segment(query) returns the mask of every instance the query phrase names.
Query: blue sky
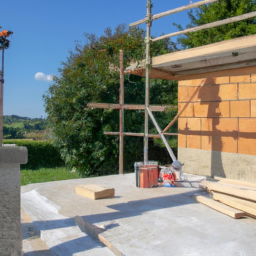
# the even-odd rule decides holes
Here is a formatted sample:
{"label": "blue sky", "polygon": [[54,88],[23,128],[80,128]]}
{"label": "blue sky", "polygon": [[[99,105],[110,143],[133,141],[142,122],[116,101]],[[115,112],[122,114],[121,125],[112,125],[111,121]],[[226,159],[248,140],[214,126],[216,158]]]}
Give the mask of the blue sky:
{"label": "blue sky", "polygon": [[[144,18],[146,13],[146,0],[46,0],[10,0],[1,2],[1,7],[0,26],[4,29],[10,30],[15,33],[9,37],[11,44],[10,48],[5,53],[4,115],[11,115],[13,114],[33,118],[42,116],[46,117],[43,104],[42,96],[48,89],[52,82],[45,80],[35,80],[36,73],[41,72],[50,78],[51,74],[58,75],[58,68],[61,67],[61,62],[66,60],[69,51],[74,49],[77,40],[84,44],[84,32],[93,33],[100,37],[106,27],[110,27],[115,28],[118,24],[123,23],[128,24]],[[153,22],[152,34],[156,36],[177,31],[177,28],[172,25],[173,21],[184,26],[189,23],[187,12],[184,12],[163,18]],[[153,0],[153,14],[155,14],[185,5],[189,4],[190,0],[181,0],[177,1],[169,0]],[[43,74],[37,76],[42,79]]]}

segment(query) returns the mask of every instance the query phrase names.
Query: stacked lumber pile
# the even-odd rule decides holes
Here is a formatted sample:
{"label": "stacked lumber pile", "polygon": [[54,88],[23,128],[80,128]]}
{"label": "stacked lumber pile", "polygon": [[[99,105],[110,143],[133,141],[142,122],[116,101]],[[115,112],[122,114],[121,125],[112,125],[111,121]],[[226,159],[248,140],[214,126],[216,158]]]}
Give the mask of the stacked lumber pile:
{"label": "stacked lumber pile", "polygon": [[256,184],[254,183],[247,182],[236,180],[214,177],[218,182],[206,181],[201,182],[201,187],[211,193],[212,199],[208,197],[202,196],[195,196],[196,200],[214,209],[230,216],[236,219],[244,216],[248,216],[256,218]]}

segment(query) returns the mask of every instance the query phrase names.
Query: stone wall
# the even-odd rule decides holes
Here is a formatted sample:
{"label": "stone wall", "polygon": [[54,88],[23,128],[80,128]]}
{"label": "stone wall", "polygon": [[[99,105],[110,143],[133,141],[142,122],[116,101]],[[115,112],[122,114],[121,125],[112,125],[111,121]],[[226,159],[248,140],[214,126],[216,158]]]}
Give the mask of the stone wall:
{"label": "stone wall", "polygon": [[[253,168],[248,171],[247,165],[252,165],[256,158],[256,75],[252,74],[245,76],[221,77],[182,81],[179,82],[179,90],[178,95],[180,116],[178,121],[179,131],[178,142],[179,148],[178,153],[178,157],[180,161],[185,163],[184,171],[197,174],[204,174],[209,176],[218,175],[231,178],[256,181],[256,168]],[[201,164],[196,162],[201,160]]]}
{"label": "stone wall", "polygon": [[22,238],[21,229],[20,206],[20,164],[26,164],[28,156],[27,149],[24,147],[4,146],[0,148],[0,256],[22,256]]}

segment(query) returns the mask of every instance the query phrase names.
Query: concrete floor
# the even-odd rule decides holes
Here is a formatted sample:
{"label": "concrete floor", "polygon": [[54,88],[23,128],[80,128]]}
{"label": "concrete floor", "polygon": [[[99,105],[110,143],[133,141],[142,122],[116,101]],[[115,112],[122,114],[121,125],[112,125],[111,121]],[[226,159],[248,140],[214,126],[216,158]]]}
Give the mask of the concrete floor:
{"label": "concrete floor", "polygon": [[[71,255],[106,256],[114,254],[97,240],[90,237],[80,230],[73,219],[77,214],[89,222],[100,226],[104,224],[107,228],[105,234],[113,245],[121,251],[125,256],[160,256],[164,255],[181,256],[256,256],[256,250],[255,240],[256,234],[256,220],[249,218],[235,220],[206,206],[198,203],[192,199],[191,195],[201,192],[196,188],[191,188],[187,183],[187,187],[142,189],[135,187],[135,174],[127,174],[102,177],[35,184],[28,185],[21,188],[22,219],[24,256],[35,256],[54,255],[65,256]],[[114,198],[93,200],[75,194],[75,186],[79,184],[96,184],[115,188],[116,194]],[[202,177],[190,176],[193,180],[198,180]]]}

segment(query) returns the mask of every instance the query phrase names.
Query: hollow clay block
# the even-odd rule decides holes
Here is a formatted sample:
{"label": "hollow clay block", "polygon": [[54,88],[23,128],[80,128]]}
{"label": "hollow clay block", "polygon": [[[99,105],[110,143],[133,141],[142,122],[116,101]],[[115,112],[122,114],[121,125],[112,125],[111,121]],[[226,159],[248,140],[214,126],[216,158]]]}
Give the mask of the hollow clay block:
{"label": "hollow clay block", "polygon": [[96,200],[97,199],[105,198],[110,197],[114,197],[115,193],[115,189],[113,188],[109,188],[93,184],[89,185],[77,185],[76,188],[76,194],[92,199]]}

